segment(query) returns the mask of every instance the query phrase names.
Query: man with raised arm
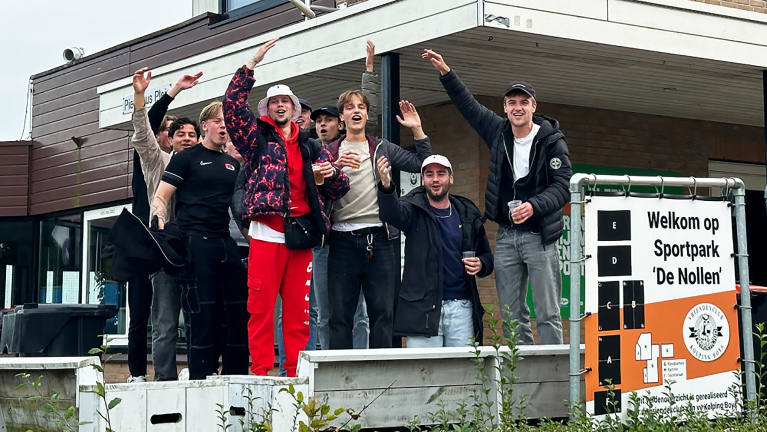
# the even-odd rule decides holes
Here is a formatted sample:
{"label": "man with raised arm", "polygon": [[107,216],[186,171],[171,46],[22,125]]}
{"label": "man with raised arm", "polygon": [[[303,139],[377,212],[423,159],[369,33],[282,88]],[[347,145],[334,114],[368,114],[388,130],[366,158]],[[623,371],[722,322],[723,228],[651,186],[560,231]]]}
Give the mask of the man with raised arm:
{"label": "man with raised arm", "polygon": [[312,247],[319,245],[320,235],[328,232],[329,220],[323,210],[325,199],[336,200],[349,190],[348,178],[331,161],[330,155],[320,142],[309,137],[309,133],[299,128],[295,121],[301,108],[297,98],[286,85],[275,85],[268,89],[267,94],[258,104],[258,119],[254,115],[248,103],[248,97],[255,81],[254,69],[279,39],[273,39],[261,46],[246,65],[237,70],[226,92],[223,105],[226,122],[232,141],[252,172],[243,205],[243,215],[250,220],[251,243],[248,262],[248,311],[252,314],[247,325],[252,362],[251,371],[256,375],[266,375],[274,366],[273,314],[277,294],[281,296],[283,303],[283,322],[287,376],[295,376],[298,352],[305,348],[309,335],[309,292],[311,273]]}
{"label": "man with raised arm", "polygon": [[[314,249],[313,268],[313,277],[312,282],[316,297],[319,311],[319,319],[317,333],[321,348],[325,350],[329,349],[329,323],[330,311],[328,291],[328,262],[329,248],[326,243]],[[370,104],[368,112],[368,120],[365,126],[366,133],[373,134],[378,124],[380,88],[381,84],[379,75],[375,73],[375,45],[369,39],[366,43],[366,68],[362,75],[361,87],[363,94],[367,97]],[[312,112],[311,118],[315,123],[315,130],[323,145],[327,146],[332,142],[337,140],[346,133],[338,108],[334,105],[325,105]],[[366,349],[369,345],[369,322],[363,293],[360,294],[353,320],[353,349]]]}
{"label": "man with raised arm", "polygon": [[401,116],[396,117],[402,125],[411,129],[415,139],[416,153],[410,152],[384,139],[374,137],[365,132],[370,103],[361,90],[350,90],[340,94],[337,106],[346,127],[346,135],[328,145],[333,158],[350,179],[350,191],[334,204],[331,216],[333,224],[329,238],[328,289],[330,304],[330,349],[349,349],[353,347],[352,327],[360,292],[364,293],[370,325],[369,348],[387,348],[392,346],[392,331],[397,271],[394,239],[398,234],[397,230],[381,222],[375,184],[380,178],[374,162],[383,156],[397,169],[417,173],[424,159],[431,155],[431,145],[421,126],[420,118],[412,103],[400,101]]}
{"label": "man with raised arm", "polygon": [[171,198],[176,197],[176,221],[184,236],[187,257],[180,279],[182,287],[182,306],[189,319],[187,335],[188,337],[189,379],[203,379],[207,376],[219,372],[219,354],[223,355],[221,374],[247,374],[247,318],[245,280],[246,276],[236,244],[229,234],[229,209],[239,165],[235,159],[222,151],[228,139],[220,102],[213,102],[202,110],[200,117],[204,138],[201,144],[176,154],[168,164],[152,203],[152,215],[157,217],[160,230],[170,218],[169,205]]}
{"label": "man with raised arm", "polygon": [[[152,334],[152,358],[155,381],[177,380],[176,350],[181,290],[177,276],[160,271],[153,276],[151,283],[152,291],[136,283],[130,284],[128,298],[130,310],[129,346],[128,351],[130,376],[127,382],[142,382],[146,380],[146,330],[151,308]],[[172,155],[199,142],[199,130],[190,119],[174,119],[170,122],[166,121],[166,113],[169,102],[181,91],[193,87],[202,73],[183,75],[171,89],[147,112],[144,95],[151,79],[151,73],[145,67],[135,72],[133,77],[134,97],[134,112],[132,118],[134,133],[131,140],[135,152],[134,161],[139,163],[145,190],[144,196],[135,198],[148,203],[153,199],[165,169]],[[169,140],[170,152],[164,150],[162,140]],[[148,220],[149,212],[147,203],[146,217]],[[165,132],[158,132],[165,125]]]}
{"label": "man with raised arm", "polygon": [[520,344],[534,344],[534,339],[529,323],[529,310],[526,304],[526,297],[529,277],[537,319],[537,326],[541,344],[562,344],[562,327],[560,314],[561,278],[557,248],[554,244],[563,232],[562,207],[570,200],[569,183],[572,172],[567,146],[557,120],[535,113],[537,105],[535,92],[530,84],[520,81],[511,82],[502,96],[505,119],[479,103],[445,62],[441,55],[431,50],[424,50],[423,58],[428,59],[440,73],[440,80],[452,102],[490,148],[490,165],[485,203],[485,216],[499,224],[496,240],[495,263],[496,286],[502,308],[508,307],[510,314],[503,317],[518,320],[521,325]]}
{"label": "man with raised arm", "polygon": [[472,345],[473,340],[482,345],[483,313],[475,278],[488,276],[493,270],[493,258],[483,224],[484,219],[480,211],[470,199],[448,193],[454,180],[452,166],[447,158],[441,155],[431,155],[422,163],[422,185],[398,200],[390,176],[391,167],[383,157],[376,163],[380,178],[378,190],[381,220],[396,226],[406,235],[404,271],[395,316],[394,335],[407,336],[407,348],[462,346]]}

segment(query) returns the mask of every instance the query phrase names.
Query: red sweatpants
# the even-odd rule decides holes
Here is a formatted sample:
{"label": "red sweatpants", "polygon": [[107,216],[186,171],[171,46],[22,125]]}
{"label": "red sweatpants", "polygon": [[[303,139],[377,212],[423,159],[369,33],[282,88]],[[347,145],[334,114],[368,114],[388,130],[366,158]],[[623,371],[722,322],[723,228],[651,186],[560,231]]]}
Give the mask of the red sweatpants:
{"label": "red sweatpants", "polygon": [[251,315],[248,324],[249,351],[252,360],[251,371],[256,375],[265,376],[274,366],[274,312],[277,294],[281,295],[283,308],[282,322],[286,361],[284,365],[288,376],[295,376],[299,351],[305,348],[309,338],[309,297],[311,277],[312,249],[296,250],[287,249],[284,244],[267,242],[253,239],[250,246],[248,272],[248,311]]}

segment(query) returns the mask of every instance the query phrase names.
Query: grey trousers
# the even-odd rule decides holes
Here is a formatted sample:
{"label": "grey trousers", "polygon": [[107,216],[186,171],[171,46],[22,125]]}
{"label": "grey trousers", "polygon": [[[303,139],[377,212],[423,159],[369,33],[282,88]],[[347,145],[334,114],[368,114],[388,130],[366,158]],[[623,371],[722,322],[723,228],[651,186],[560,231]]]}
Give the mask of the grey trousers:
{"label": "grey trousers", "polygon": [[560,311],[561,293],[561,274],[556,244],[542,245],[540,234],[513,229],[500,225],[496,237],[496,248],[494,260],[495,268],[495,280],[502,311],[507,307],[511,315],[502,314],[504,319],[514,318],[521,324],[519,344],[535,344],[530,326],[530,311],[526,303],[529,280],[537,319],[537,326],[541,344],[562,344],[562,327]]}
{"label": "grey trousers", "polygon": [[151,308],[152,334],[152,359],[154,367],[154,381],[160,381],[177,380],[176,347],[178,335],[181,289],[178,275],[169,276],[163,270],[154,275],[152,282],[153,288],[153,298]]}

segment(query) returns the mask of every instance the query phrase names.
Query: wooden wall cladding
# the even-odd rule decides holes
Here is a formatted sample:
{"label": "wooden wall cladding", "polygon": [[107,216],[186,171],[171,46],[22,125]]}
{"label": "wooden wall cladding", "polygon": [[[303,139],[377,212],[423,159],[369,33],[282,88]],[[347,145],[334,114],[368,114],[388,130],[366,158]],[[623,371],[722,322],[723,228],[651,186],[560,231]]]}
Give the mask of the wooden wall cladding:
{"label": "wooden wall cladding", "polygon": [[[130,76],[139,67],[155,68],[168,64],[285,26],[302,21],[304,17],[286,0],[285,4],[242,18],[214,25],[220,18],[215,14],[205,14],[163,31],[113,48],[68,66],[63,66],[34,76],[32,137],[35,142],[29,156],[29,213],[34,215],[130,199],[132,195],[130,184],[132,167],[131,163],[130,134],[123,131],[105,130],[99,129],[99,102],[96,87]],[[78,148],[72,137],[85,138],[82,148]],[[333,5],[333,0],[325,0],[315,3],[326,6]],[[0,188],[12,187],[1,182]],[[11,197],[5,193],[0,193],[0,197]]]}

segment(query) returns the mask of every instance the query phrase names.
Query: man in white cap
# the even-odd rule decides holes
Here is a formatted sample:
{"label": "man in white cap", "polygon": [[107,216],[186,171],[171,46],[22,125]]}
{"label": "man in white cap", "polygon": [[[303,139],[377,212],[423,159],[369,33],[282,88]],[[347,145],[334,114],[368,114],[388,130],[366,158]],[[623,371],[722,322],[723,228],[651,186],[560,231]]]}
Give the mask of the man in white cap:
{"label": "man in white cap", "polygon": [[424,347],[466,346],[475,342],[482,344],[482,317],[484,310],[481,304],[475,278],[488,276],[493,270],[493,257],[483,224],[485,217],[470,199],[448,193],[454,180],[452,166],[447,158],[441,155],[433,155],[426,158],[422,165],[422,185],[398,200],[389,174],[391,169],[387,160],[383,156],[376,162],[380,177],[378,188],[378,200],[381,220],[390,223],[406,234],[404,269],[394,322],[394,335],[407,337],[407,348]]}
{"label": "man in white cap", "polygon": [[[223,103],[224,118],[232,141],[252,172],[243,203],[242,214],[250,220],[249,233],[251,240],[248,262],[248,310],[251,315],[248,325],[249,348],[252,361],[251,370],[255,375],[267,375],[274,365],[273,315],[277,294],[283,299],[283,322],[287,376],[295,376],[298,352],[306,346],[309,336],[309,291],[311,276],[312,247],[318,245],[321,235],[329,231],[329,220],[323,210],[325,200],[337,200],[349,190],[348,178],[330,162],[330,155],[320,142],[309,137],[309,133],[295,124],[301,109],[299,100],[286,85],[273,85],[258,105],[259,119],[252,113],[247,100],[255,80],[253,70],[278,40],[274,39],[260,47],[253,58],[236,72],[226,92]],[[314,180],[313,167],[321,174],[321,179]]]}

